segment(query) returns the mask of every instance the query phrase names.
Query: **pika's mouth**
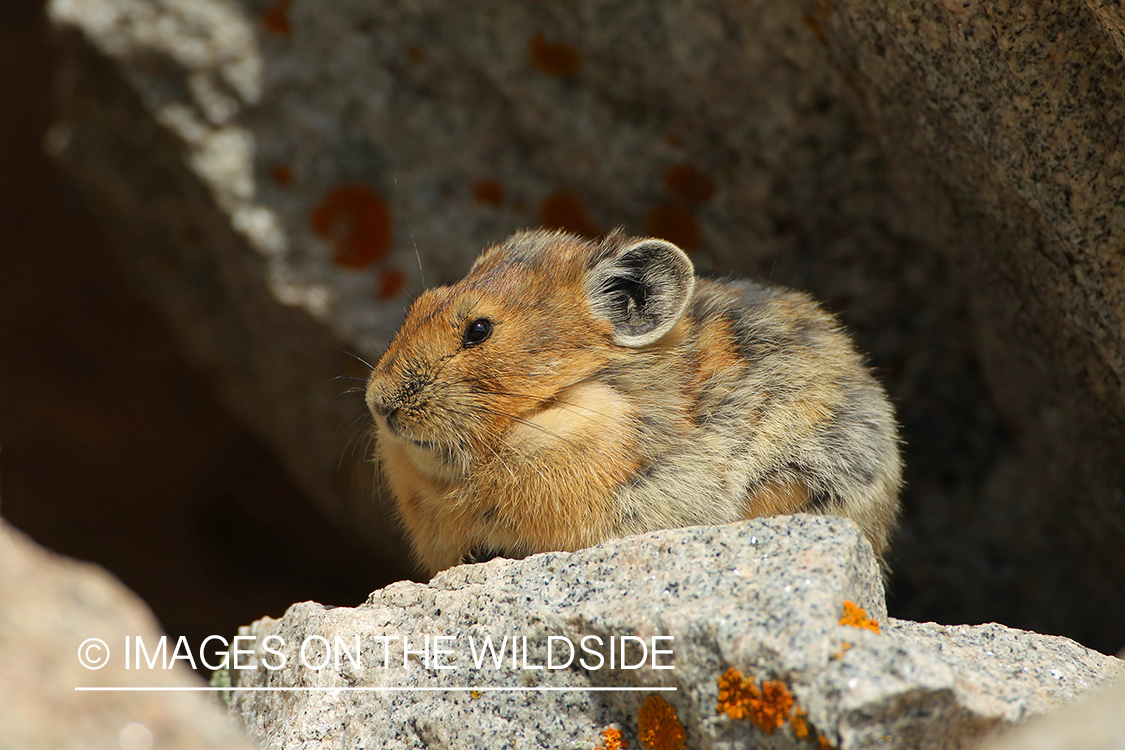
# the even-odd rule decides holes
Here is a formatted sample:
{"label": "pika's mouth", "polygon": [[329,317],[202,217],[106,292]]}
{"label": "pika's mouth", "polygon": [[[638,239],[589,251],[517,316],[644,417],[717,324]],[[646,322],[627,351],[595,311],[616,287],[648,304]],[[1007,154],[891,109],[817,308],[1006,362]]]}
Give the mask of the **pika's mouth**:
{"label": "pika's mouth", "polygon": [[382,428],[389,436],[415,447],[430,451],[440,451],[442,448],[442,444],[436,441],[418,438],[404,433],[401,425],[398,425],[392,420],[384,418],[379,418]]}

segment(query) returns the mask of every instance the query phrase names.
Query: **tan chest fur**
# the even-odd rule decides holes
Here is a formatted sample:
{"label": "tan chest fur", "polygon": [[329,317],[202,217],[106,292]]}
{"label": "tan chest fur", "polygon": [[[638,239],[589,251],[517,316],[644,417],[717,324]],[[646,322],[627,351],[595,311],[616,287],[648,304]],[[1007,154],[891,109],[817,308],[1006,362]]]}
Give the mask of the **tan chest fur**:
{"label": "tan chest fur", "polygon": [[799,511],[835,513],[856,519],[880,554],[896,517],[900,469],[893,416],[883,393],[834,321],[804,295],[751,284],[695,279],[687,256],[669,243],[613,235],[596,244],[560,233],[533,232],[518,235],[484,253],[461,283],[423,293],[373,373],[366,396],[376,424],[380,464],[421,562],[432,572],[471,558],[582,548],[615,536],[680,525],[727,522],[750,516]]}

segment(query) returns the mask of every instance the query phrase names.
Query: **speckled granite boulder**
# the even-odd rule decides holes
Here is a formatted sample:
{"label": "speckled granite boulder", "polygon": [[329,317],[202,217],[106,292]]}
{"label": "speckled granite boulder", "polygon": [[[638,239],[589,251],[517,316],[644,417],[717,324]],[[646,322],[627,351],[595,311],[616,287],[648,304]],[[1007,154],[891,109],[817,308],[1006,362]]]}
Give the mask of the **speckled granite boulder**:
{"label": "speckled granite boulder", "polygon": [[[240,687],[299,687],[311,690],[237,693],[233,707],[249,733],[265,748],[439,747],[594,748],[607,727],[618,728],[633,745],[640,736],[656,747],[674,747],[678,721],[689,747],[808,747],[819,738],[839,748],[947,748],[968,746],[987,732],[1041,713],[1125,673],[1125,664],[1063,638],[1042,636],[995,625],[948,627],[886,619],[880,574],[869,545],[855,526],[841,519],[795,516],[657,533],[610,542],[588,550],[457,567],[436,576],[428,585],[402,582],[376,592],[355,610],[297,603],[280,620],[262,619],[243,632],[257,636],[256,663],[237,677]],[[509,651],[498,665],[484,648],[485,638],[518,642],[515,664]],[[632,636],[624,661],[609,662],[610,639]],[[861,605],[870,617],[856,616],[841,624],[849,603]],[[341,644],[356,656],[332,665]],[[603,662],[591,654],[601,642]]]}
{"label": "speckled granite boulder", "polygon": [[[49,748],[56,750],[82,750],[95,747],[129,750],[157,747],[172,750],[250,750],[251,745],[209,695],[186,692],[76,692],[75,687],[121,687],[169,689],[202,687],[201,679],[181,664],[170,670],[127,669],[124,652],[125,636],[156,644],[161,633],[149,610],[129,591],[100,568],[52,555],[0,520],[0,749]],[[80,660],[85,654],[90,665],[103,664],[97,669],[84,668]],[[88,642],[97,637],[103,645]]]}
{"label": "speckled granite boulder", "polygon": [[360,400],[338,398],[341,374],[363,378],[365,367],[338,354],[342,345],[371,361],[395,327],[411,290],[441,281],[459,277],[479,249],[519,227],[541,223],[594,233],[618,225],[667,237],[689,248],[700,266],[766,278],[812,291],[852,327],[899,407],[907,450],[906,518],[895,561],[897,612],[952,621],[1003,620],[1117,649],[1125,616],[1125,575],[1122,434],[1125,406],[1122,288],[1121,81],[1120,2],[978,3],[666,2],[465,3],[338,0],[50,0],[49,9],[60,33],[62,112],[47,144],[99,205],[140,284],[159,301],[196,357],[212,371],[232,407],[273,442],[295,475],[327,509],[393,559],[404,554],[373,491]]}
{"label": "speckled granite boulder", "polygon": [[976,559],[995,581],[1010,575],[1013,585],[977,588],[978,596],[1006,597],[1012,610],[1036,613],[1035,628],[1052,633],[1068,622],[1083,622],[1081,636],[1120,649],[1125,598],[1113,593],[1125,590],[1125,350],[1125,62],[1120,46],[1124,15],[1120,2],[1057,0],[1053,2],[928,2],[924,0],[876,4],[846,0],[819,5],[807,18],[822,35],[830,58],[862,96],[872,131],[889,157],[891,180],[901,187],[908,211],[893,218],[898,229],[943,243],[960,266],[971,296],[982,360],[995,400],[1017,437],[1017,447],[1001,460],[977,502],[995,528],[983,544],[994,551]]}

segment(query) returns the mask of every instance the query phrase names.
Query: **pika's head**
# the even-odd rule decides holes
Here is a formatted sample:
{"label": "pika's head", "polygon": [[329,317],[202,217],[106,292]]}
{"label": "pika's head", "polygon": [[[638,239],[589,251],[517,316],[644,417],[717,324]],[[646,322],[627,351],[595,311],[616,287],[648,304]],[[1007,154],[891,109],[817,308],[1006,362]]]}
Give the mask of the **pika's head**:
{"label": "pika's head", "polygon": [[616,232],[596,243],[562,232],[532,231],[519,233],[485,251],[460,283],[426,290],[412,305],[401,328],[374,369],[366,390],[366,402],[374,417],[381,444],[388,441],[406,452],[418,467],[435,478],[451,479],[467,473],[475,457],[493,452],[511,428],[551,405],[558,394],[590,379],[610,363],[656,345],[682,317],[695,285],[692,263],[681,249],[663,240],[630,238]]}

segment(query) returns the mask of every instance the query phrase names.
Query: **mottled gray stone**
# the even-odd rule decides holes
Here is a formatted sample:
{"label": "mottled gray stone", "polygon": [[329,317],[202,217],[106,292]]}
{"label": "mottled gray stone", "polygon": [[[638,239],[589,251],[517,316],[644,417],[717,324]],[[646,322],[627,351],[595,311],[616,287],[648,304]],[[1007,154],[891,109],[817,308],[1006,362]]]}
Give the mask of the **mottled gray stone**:
{"label": "mottled gray stone", "polygon": [[[536,555],[522,561],[498,560],[444,571],[426,585],[402,582],[376,592],[360,608],[326,608],[314,603],[295,604],[280,620],[262,619],[242,632],[258,636],[255,668],[238,672],[241,687],[473,688],[479,692],[239,692],[232,705],[249,733],[265,748],[440,747],[593,748],[605,726],[616,724],[636,743],[638,708],[656,687],[675,687],[664,695],[687,729],[687,747],[808,747],[788,725],[769,735],[744,720],[734,720],[717,712],[718,678],[731,666],[757,681],[778,680],[787,685],[815,731],[838,747],[932,748],[968,746],[988,731],[1043,712],[1123,673],[1122,663],[1063,638],[1040,636],[995,625],[948,627],[886,619],[880,573],[868,543],[852,523],[831,517],[793,516],[655,533],[611,542],[580,552]],[[673,636],[662,645],[674,653],[659,661],[675,668],[534,670],[517,667],[474,666],[470,639],[527,637],[529,665],[544,665],[548,636],[563,636],[577,644],[587,636]],[[310,670],[298,662],[298,646],[313,635],[353,645],[357,634],[363,647],[360,663]],[[448,671],[428,670],[416,655],[405,669],[401,644],[384,649],[377,637],[407,638],[418,649],[426,636],[449,635]],[[845,599],[861,604],[883,626],[880,633],[839,624]],[[499,692],[496,687],[642,688],[639,692]],[[272,647],[290,658],[283,669],[269,670],[279,659],[261,649],[269,634],[282,639]]]}
{"label": "mottled gray stone", "polygon": [[[976,545],[951,546],[950,567],[959,566],[970,596],[1005,602],[1012,615],[997,614],[1050,633],[1064,628],[1113,651],[1120,648],[1125,599],[1117,595],[1125,584],[1125,374],[1125,70],[1120,51],[1121,3],[1076,1],[928,2],[924,0],[877,4],[848,1],[818,4],[808,18],[822,32],[829,56],[862,97],[870,130],[890,159],[890,179],[902,190],[904,211],[891,217],[897,229],[944,245],[962,271],[960,280],[970,290],[978,347],[994,400],[1014,432],[1016,446],[1004,450],[970,513],[975,520],[949,523],[950,530],[992,527]],[[949,542],[943,533],[906,547],[907,553],[931,556]]]}
{"label": "mottled gray stone", "polygon": [[[75,687],[119,687],[172,689],[201,687],[203,682],[180,662],[174,669],[127,669],[124,654],[125,637],[141,638],[154,647],[162,633],[150,612],[131,592],[98,567],[59,557],[41,548],[0,520],[0,746],[1,750],[116,748],[123,750],[166,748],[170,750],[249,750],[251,745],[210,696],[196,692],[76,692]],[[80,646],[91,638],[100,638],[109,650],[105,665],[97,669],[85,669],[79,661]],[[93,663],[107,655],[102,650],[87,651]]]}
{"label": "mottled gray stone", "polygon": [[1125,746],[1125,682],[1120,681],[1113,686],[1093,691],[1074,704],[1057,709],[1018,728],[982,744],[981,750],[1108,750],[1122,750]]}

